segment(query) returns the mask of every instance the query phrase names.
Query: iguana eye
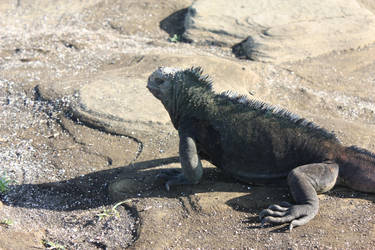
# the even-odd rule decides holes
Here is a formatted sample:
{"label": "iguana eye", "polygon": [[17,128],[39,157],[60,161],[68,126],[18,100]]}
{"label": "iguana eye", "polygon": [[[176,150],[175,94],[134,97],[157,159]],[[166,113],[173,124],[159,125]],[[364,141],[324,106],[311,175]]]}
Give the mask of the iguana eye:
{"label": "iguana eye", "polygon": [[164,80],[160,78],[155,78],[154,81],[157,85],[160,85],[164,83]]}

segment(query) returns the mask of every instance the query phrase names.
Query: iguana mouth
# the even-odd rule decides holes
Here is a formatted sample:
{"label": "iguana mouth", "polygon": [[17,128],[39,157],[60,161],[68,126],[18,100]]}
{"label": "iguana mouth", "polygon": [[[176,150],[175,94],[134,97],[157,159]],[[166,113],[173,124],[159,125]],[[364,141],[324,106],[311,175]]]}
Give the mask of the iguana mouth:
{"label": "iguana mouth", "polygon": [[159,88],[155,86],[153,86],[149,84],[146,86],[149,91],[156,97],[159,98],[158,95],[159,97],[160,92]]}
{"label": "iguana mouth", "polygon": [[155,82],[155,77],[152,76],[152,75],[148,78],[148,82],[146,87],[152,94],[153,95],[158,99],[160,100],[162,96],[161,97],[161,92],[160,87],[156,81]]}
{"label": "iguana mouth", "polygon": [[157,89],[157,87],[149,85],[145,86],[148,87],[146,88],[150,90]]}
{"label": "iguana mouth", "polygon": [[146,88],[149,89],[149,90],[158,88],[159,87],[155,86],[153,76],[152,78],[152,74],[148,79]]}

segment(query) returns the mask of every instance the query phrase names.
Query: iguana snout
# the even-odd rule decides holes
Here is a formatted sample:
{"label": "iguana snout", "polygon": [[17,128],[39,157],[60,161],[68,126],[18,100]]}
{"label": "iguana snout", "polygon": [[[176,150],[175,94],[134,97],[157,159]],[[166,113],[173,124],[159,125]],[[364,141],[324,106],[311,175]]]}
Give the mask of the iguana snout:
{"label": "iguana snout", "polygon": [[176,72],[180,71],[181,70],[177,68],[165,67],[160,67],[152,73],[149,77],[148,80],[147,87],[152,94],[157,98],[160,100],[162,99],[170,88],[171,86],[170,78],[173,78]]}

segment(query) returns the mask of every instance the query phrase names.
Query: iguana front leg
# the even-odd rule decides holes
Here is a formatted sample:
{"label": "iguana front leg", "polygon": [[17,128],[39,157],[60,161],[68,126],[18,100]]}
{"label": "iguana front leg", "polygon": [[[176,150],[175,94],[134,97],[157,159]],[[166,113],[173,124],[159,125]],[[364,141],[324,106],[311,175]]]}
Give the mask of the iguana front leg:
{"label": "iguana front leg", "polygon": [[279,205],[272,205],[266,209],[262,210],[259,216],[262,220],[262,224],[267,222],[272,223],[285,223],[290,222],[289,228],[291,231],[293,227],[303,225],[315,217],[318,212],[319,206],[319,201],[317,193],[322,193],[328,191],[335,185],[339,169],[337,164],[332,162],[311,164],[300,166],[292,170],[288,176],[288,183],[290,191],[297,204],[293,205],[285,202]]}
{"label": "iguana front leg", "polygon": [[197,152],[196,144],[194,140],[188,131],[181,128],[179,130],[180,143],[179,144],[179,150],[180,160],[182,168],[182,173],[171,172],[166,172],[159,175],[159,178],[166,180],[165,186],[168,191],[170,186],[184,184],[197,184],[201,178],[203,173],[203,169],[200,158]]}

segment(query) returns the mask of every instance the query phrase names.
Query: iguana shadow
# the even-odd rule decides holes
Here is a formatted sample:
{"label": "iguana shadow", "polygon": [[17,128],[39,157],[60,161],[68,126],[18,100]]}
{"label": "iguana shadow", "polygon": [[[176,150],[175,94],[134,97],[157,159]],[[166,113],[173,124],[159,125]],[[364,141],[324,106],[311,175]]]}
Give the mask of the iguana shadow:
{"label": "iguana shadow", "polygon": [[[206,168],[201,183],[196,185],[174,186],[171,191],[166,191],[164,185],[155,178],[159,174],[167,168],[160,168],[161,167],[173,163],[179,163],[179,157],[171,157],[159,159],[139,162],[122,167],[99,171],[67,180],[63,181],[34,184],[15,184],[10,186],[9,192],[1,197],[4,204],[17,207],[21,207],[33,209],[43,209],[61,211],[71,211],[85,209],[96,208],[102,206],[114,204],[119,201],[131,198],[154,197],[159,197],[176,198],[196,193],[219,192],[232,192],[243,193],[244,195],[227,201],[226,204],[236,210],[244,211],[252,213],[257,213],[271,204],[280,202],[284,200],[291,201],[287,187],[257,186],[251,186],[247,184],[238,182],[217,170],[217,168]],[[375,195],[360,193],[341,187],[328,193],[331,195],[344,198],[359,198],[374,201]],[[123,184],[121,194],[114,197],[109,190],[109,185],[117,182]]]}
{"label": "iguana shadow", "polygon": [[[4,204],[19,207],[54,210],[61,211],[69,211],[93,208],[113,204],[117,202],[109,197],[108,190],[108,185],[122,175],[134,176],[135,178],[144,178],[145,174],[149,175],[157,175],[160,170],[143,170],[160,166],[174,162],[178,162],[178,156],[168,158],[138,162],[127,166],[98,171],[76,177],[68,180],[35,184],[17,184],[9,185],[9,191],[4,195],[0,196],[1,199]],[[138,177],[135,176],[138,172]]]}

